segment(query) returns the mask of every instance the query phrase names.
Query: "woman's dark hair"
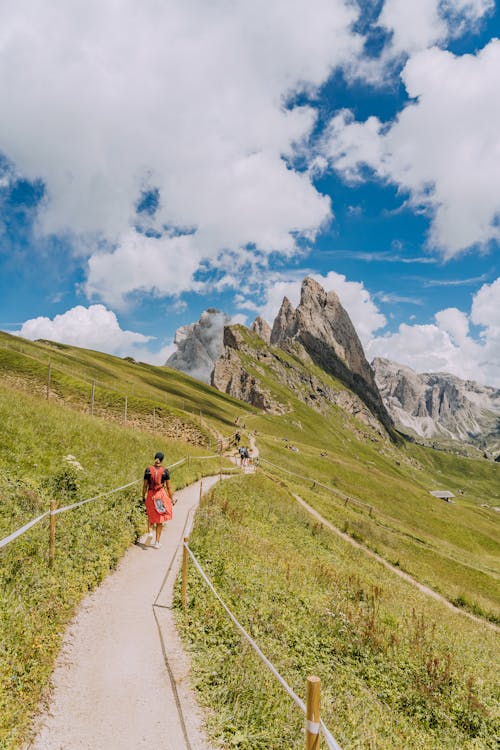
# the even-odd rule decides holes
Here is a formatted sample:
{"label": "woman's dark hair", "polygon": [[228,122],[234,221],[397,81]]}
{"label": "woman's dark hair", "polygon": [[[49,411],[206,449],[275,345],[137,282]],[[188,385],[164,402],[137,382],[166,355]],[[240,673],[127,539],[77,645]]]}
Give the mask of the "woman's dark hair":
{"label": "woman's dark hair", "polygon": [[164,454],[161,452],[157,452],[154,457],[155,461],[157,459],[161,461],[159,462],[163,461],[164,457]]}

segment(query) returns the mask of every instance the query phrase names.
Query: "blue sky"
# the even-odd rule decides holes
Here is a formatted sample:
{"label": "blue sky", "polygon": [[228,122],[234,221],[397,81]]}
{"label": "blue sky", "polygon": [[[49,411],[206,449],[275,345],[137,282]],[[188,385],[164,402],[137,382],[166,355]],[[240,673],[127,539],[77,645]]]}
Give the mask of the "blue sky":
{"label": "blue sky", "polygon": [[4,106],[0,126],[0,328],[32,338],[49,338],[161,364],[168,356],[177,327],[197,320],[203,310],[212,305],[249,324],[258,312],[272,321],[284,293],[297,303],[301,279],[308,273],[339,294],[360,335],[368,357],[385,356],[421,371],[445,371],[500,387],[500,96],[500,14],[493,0],[305,0],[264,2],[176,0],[113,3],[109,0],[66,3],[61,0],[22,0],[0,11],[0,96]]}

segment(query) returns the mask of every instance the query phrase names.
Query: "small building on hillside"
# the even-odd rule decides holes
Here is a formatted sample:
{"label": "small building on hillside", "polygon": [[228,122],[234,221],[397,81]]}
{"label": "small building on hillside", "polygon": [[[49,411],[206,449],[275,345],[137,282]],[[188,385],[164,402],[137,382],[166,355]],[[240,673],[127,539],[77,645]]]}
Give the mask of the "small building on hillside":
{"label": "small building on hillside", "polygon": [[455,497],[455,496],[452,492],[444,490],[437,490],[433,491],[430,491],[430,494],[437,498],[445,500],[447,502],[451,503],[453,498]]}

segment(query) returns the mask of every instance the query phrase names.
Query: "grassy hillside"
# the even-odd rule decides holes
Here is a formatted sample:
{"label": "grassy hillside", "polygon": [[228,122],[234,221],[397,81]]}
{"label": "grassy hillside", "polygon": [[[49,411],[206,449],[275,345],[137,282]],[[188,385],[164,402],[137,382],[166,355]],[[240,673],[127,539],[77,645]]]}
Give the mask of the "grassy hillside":
{"label": "grassy hillside", "polygon": [[[299,696],[304,694],[306,674],[317,674],[322,680],[322,716],[343,749],[398,750],[415,747],[421,750],[473,750],[498,747],[498,634],[446,609],[402,581],[368,557],[323,528],[292,500],[289,493],[261,475],[250,478],[235,478],[214,489],[202,504],[190,545],[227,604]],[[194,661],[194,680],[201,699],[209,708],[209,729],[218,746],[251,750],[303,748],[303,717],[274,678],[241,637],[193,568],[190,572],[187,611],[178,610],[178,622]]]}
{"label": "grassy hillside", "polygon": [[[40,355],[39,346],[16,342],[23,347],[23,354],[7,349],[0,350],[3,372],[0,381],[0,423],[3,429],[0,444],[0,539],[46,511],[53,497],[62,506],[138,479],[158,449],[164,450],[169,465],[189,453],[191,460],[172,472],[174,490],[219,470],[219,460],[198,462],[195,456],[207,453],[207,446],[218,433],[224,433],[235,410],[232,400],[214,392],[212,403],[203,397],[206,387],[182,376],[177,383],[170,372],[144,366],[147,375],[132,382],[128,370],[133,364],[102,355],[101,378],[111,399],[115,393],[136,393],[130,400],[147,411],[163,397],[184,404],[185,410],[167,407],[163,415],[166,422],[173,412],[185,429],[179,440],[168,439],[159,418],[154,428],[137,409],[135,418],[118,425],[114,411],[101,410],[105,420],[81,411],[90,411],[83,405],[80,375],[94,376],[101,354],[65,349],[59,379],[52,368],[51,398],[46,401],[43,381],[48,369],[26,353]],[[52,668],[65,627],[80,599],[103,579],[146,525],[139,485],[57,516],[56,555],[53,570],[48,569],[48,518],[0,551],[0,749],[9,750],[20,748],[40,699],[46,693]],[[199,404],[208,406],[201,420],[193,412]],[[74,374],[61,373],[72,358]],[[83,468],[79,469],[65,456],[73,456]],[[221,418],[210,417],[211,407]]]}
{"label": "grassy hillside", "polygon": [[[492,622],[500,619],[498,547],[500,464],[468,459],[386,437],[336,406],[311,401],[308,394],[309,375],[334,390],[346,391],[342,385],[291,354],[279,355],[286,370],[297,368],[299,386],[290,388],[265,359],[252,357],[252,347],[262,350],[263,342],[246,333],[245,367],[290,411],[281,416],[266,415],[178,372],[71,347],[24,341],[0,333],[0,417],[5,437],[0,445],[0,538],[46,509],[54,493],[62,503],[134,480],[160,446],[171,463],[189,451],[193,457],[234,433],[236,418],[246,444],[254,432],[262,459],[258,475],[225,484],[211,495],[198,517],[193,543],[220,589],[301,695],[306,673],[317,672],[323,678],[328,721],[345,750],[357,748],[489,748],[494,731],[494,695],[495,633],[486,625],[478,625],[432,601],[307,517],[291,495],[298,494],[333,524],[460,606]],[[144,522],[134,489],[76,510],[58,517],[58,552],[53,572],[47,571],[47,520],[1,552],[0,609],[0,748],[17,749],[48,679],[64,626],[81,597],[114,566]],[[225,748],[293,748],[303,720],[271,684],[271,700],[263,693],[267,678],[245,649],[212,600],[192,578],[189,611],[181,623],[194,651],[201,700],[216,710],[210,727]],[[193,461],[172,475],[178,487],[218,468]],[[433,489],[449,489],[457,496],[453,505],[430,496]],[[76,472],[63,456],[74,454],[85,470]],[[117,511],[123,518],[118,535],[113,533]]]}

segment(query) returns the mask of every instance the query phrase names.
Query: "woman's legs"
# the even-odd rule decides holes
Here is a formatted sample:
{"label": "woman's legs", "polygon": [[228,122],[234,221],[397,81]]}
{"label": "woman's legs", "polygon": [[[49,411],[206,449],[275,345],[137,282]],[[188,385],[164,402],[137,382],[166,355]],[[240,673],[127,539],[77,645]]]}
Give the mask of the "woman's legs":
{"label": "woman's legs", "polygon": [[163,524],[159,523],[157,523],[156,526],[156,536],[155,541],[159,543],[160,539],[162,532],[163,528]]}

